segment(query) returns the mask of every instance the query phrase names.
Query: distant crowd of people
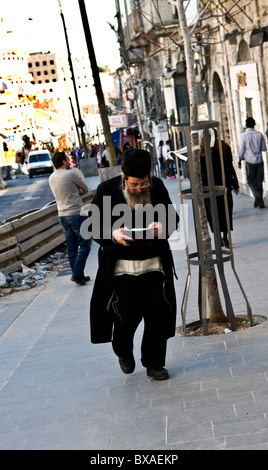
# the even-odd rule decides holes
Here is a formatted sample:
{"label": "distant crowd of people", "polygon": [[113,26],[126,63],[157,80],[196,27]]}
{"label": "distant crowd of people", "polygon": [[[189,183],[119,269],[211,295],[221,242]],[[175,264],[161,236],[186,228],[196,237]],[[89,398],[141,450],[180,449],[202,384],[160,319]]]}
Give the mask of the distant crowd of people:
{"label": "distant crowd of people", "polygon": [[165,144],[163,140],[160,140],[157,151],[157,153],[160,169],[161,176],[164,178],[175,179],[176,175],[175,161],[174,157],[174,153],[172,153],[170,140],[167,140]]}
{"label": "distant crowd of people", "polygon": [[[98,168],[104,168],[109,167],[109,161],[107,149],[105,143],[98,144],[94,143],[87,148],[89,158],[96,158],[98,166]],[[70,152],[71,160],[74,166],[79,166],[79,160],[84,158],[84,149],[80,147],[74,147]],[[126,148],[123,148],[123,152],[114,144],[116,154],[117,164],[120,165],[122,160],[122,154]]]}

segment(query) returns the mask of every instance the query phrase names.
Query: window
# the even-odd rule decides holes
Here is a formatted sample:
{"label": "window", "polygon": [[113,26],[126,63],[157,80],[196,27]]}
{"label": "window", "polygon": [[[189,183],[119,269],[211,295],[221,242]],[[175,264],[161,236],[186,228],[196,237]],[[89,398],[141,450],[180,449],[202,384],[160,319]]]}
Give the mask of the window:
{"label": "window", "polygon": [[54,60],[50,60],[50,65],[54,65]]}
{"label": "window", "polygon": [[245,98],[246,112],[247,117],[248,117],[253,115],[252,102],[253,98]]}
{"label": "window", "polygon": [[34,154],[29,156],[29,160],[31,163],[35,163],[40,162],[50,161],[50,159],[49,154]]}
{"label": "window", "polygon": [[42,63],[44,67],[45,66],[47,65],[47,61],[43,61]]}
{"label": "window", "polygon": [[35,66],[38,67],[40,66],[40,64],[37,60],[37,62],[35,62]]}
{"label": "window", "polygon": [[238,63],[241,62],[248,62],[251,60],[251,56],[249,48],[247,42],[243,39],[242,39],[239,45],[238,53],[238,57],[237,59]]}

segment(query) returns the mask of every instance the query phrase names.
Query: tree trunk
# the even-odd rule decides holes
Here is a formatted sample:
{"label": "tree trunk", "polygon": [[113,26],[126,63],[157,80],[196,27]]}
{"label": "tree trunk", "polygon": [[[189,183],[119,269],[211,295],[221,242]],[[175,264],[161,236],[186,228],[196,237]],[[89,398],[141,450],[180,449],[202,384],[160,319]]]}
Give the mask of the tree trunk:
{"label": "tree trunk", "polygon": [[[191,36],[188,27],[183,2],[183,0],[176,0],[176,5],[178,12],[179,21],[181,32],[184,42],[185,56],[187,68],[187,82],[189,95],[190,111],[190,125],[193,126],[198,123],[198,107],[197,90],[195,78],[194,62],[193,51],[191,45]],[[193,153],[195,174],[195,181],[198,197],[198,207],[202,230],[202,241],[205,257],[205,262],[213,259],[212,249],[204,201],[202,197],[203,189],[201,175],[201,169],[199,151],[195,150]],[[226,322],[227,318],[224,313],[222,307],[218,289],[215,268],[213,264],[208,264],[207,271],[207,289],[209,312],[211,322]],[[195,132],[192,136],[192,146],[199,145],[198,136]],[[174,2],[168,1],[174,5]]]}

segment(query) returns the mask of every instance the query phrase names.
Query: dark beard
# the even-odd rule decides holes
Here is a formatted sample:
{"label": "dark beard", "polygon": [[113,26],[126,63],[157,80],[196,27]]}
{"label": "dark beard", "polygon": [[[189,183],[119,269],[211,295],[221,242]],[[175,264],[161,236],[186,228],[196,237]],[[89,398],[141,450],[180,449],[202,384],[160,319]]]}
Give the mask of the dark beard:
{"label": "dark beard", "polygon": [[140,205],[149,204],[151,203],[151,199],[150,188],[148,188],[144,190],[139,194],[133,193],[129,191],[127,187],[123,188],[122,187],[122,191],[126,201],[132,210],[135,210],[135,205]]}

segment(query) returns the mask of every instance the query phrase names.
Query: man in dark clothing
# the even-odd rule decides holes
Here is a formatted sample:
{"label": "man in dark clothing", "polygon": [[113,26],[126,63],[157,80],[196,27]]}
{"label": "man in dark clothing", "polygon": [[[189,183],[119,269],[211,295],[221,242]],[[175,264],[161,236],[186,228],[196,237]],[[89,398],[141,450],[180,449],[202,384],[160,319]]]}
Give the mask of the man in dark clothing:
{"label": "man in dark clothing", "polygon": [[[223,141],[221,143],[223,155],[223,159],[227,200],[229,223],[230,230],[233,230],[233,200],[232,191],[237,195],[239,194],[239,185],[235,170],[233,166],[233,159],[231,149],[229,145]],[[228,231],[228,224],[226,216],[225,203],[224,196],[220,194],[217,198],[217,208],[220,230],[223,234],[222,241],[222,245],[229,248]],[[221,161],[220,157],[219,142],[217,137],[214,144],[211,148],[212,166],[213,170],[214,182],[216,186],[223,186],[223,179]],[[202,139],[200,143],[201,169],[201,174],[203,186],[208,186],[208,180],[205,156],[204,139]],[[209,198],[205,198],[205,204],[208,222],[212,231],[213,231],[212,215]]]}
{"label": "man in dark clothing", "polygon": [[147,368],[147,375],[156,380],[163,380],[169,377],[168,371],[164,368],[165,362],[167,339],[175,334],[176,306],[176,298],[173,279],[174,275],[173,259],[167,239],[178,226],[179,219],[163,183],[159,178],[151,177],[151,158],[148,152],[138,149],[125,151],[122,163],[122,174],[99,185],[92,203],[92,214],[97,207],[100,224],[94,234],[94,217],[92,222],[93,238],[100,244],[99,253],[99,264],[91,300],[90,314],[91,326],[91,339],[92,343],[112,342],[113,350],[118,357],[121,370],[127,374],[132,373],[135,368],[133,349],[134,334],[140,322],[144,318],[144,330],[141,348],[141,361],[143,366]]}

